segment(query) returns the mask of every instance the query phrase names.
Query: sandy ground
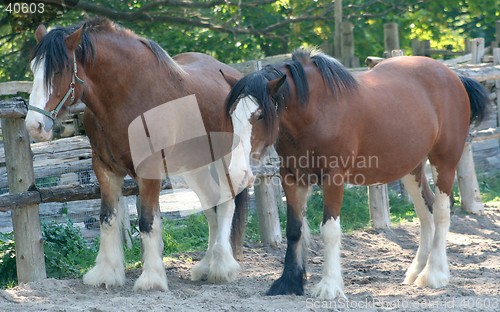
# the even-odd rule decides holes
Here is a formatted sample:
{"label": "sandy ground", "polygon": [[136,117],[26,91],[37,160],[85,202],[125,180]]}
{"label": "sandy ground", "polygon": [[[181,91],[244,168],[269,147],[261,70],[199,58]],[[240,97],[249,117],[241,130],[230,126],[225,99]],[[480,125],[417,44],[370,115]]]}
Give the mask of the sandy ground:
{"label": "sandy ground", "polygon": [[421,289],[411,285],[401,285],[405,271],[416,252],[419,228],[417,223],[403,224],[389,231],[366,230],[344,235],[342,257],[345,290],[348,300],[321,301],[310,298],[312,286],[320,280],[323,260],[322,243],[318,237],[313,238],[308,259],[308,282],[306,286],[306,296],[288,296],[266,297],[264,293],[281,272],[286,245],[282,244],[279,249],[274,250],[256,245],[246,246],[244,252],[243,269],[237,281],[224,285],[215,285],[202,282],[190,282],[189,277],[190,269],[195,262],[201,259],[202,253],[183,254],[165,262],[170,288],[168,292],[153,291],[133,293],[133,283],[141,272],[137,270],[127,272],[127,282],[124,287],[107,290],[83,285],[81,280],[60,280],[50,279],[39,282],[21,285],[12,289],[0,291],[0,311],[238,311],[315,311],[328,309],[336,311],[500,311],[500,204],[495,207],[488,207],[485,216],[472,216],[454,212],[448,243],[448,251],[451,273],[450,285],[442,289]]}

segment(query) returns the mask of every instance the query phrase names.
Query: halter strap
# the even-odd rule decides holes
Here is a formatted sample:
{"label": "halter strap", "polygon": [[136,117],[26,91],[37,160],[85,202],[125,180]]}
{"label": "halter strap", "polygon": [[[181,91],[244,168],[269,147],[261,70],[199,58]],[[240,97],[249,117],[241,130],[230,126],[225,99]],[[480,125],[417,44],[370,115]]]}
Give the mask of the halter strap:
{"label": "halter strap", "polygon": [[77,67],[76,60],[75,51],[73,51],[73,73],[71,82],[68,90],[63,98],[56,107],[56,108],[50,111],[45,110],[28,104],[28,109],[35,111],[44,115],[50,118],[55,121],[59,112],[67,101],[70,96],[71,98],[69,105],[73,105],[75,98],[74,94],[75,88],[75,80],[78,84],[83,85],[85,81],[78,77],[77,72]]}

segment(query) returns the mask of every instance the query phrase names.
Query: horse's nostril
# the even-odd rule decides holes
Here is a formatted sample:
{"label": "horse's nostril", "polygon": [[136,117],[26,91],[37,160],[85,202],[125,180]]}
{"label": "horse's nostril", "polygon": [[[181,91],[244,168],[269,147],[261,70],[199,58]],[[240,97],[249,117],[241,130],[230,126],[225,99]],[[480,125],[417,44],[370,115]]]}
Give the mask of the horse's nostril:
{"label": "horse's nostril", "polygon": [[43,127],[43,123],[42,122],[38,122],[38,130],[41,131]]}

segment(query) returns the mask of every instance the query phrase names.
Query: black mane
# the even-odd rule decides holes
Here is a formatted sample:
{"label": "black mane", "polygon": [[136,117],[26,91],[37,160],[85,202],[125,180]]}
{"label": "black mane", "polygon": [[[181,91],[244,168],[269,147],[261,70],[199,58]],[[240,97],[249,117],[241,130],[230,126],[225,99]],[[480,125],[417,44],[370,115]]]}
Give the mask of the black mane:
{"label": "black mane", "polygon": [[65,38],[70,35],[83,26],[83,32],[81,42],[75,52],[77,60],[83,65],[92,61],[95,57],[95,44],[91,37],[92,34],[108,32],[119,32],[136,37],[150,49],[159,61],[176,66],[180,72],[182,70],[175,62],[156,42],[136,36],[132,31],[120,27],[109,20],[109,19],[97,17],[83,22],[79,24],[65,27],[57,27],[47,33],[35,47],[32,57],[35,68],[43,59],[45,67],[44,83],[46,88],[50,89],[50,84],[54,74],[62,72],[70,66],[68,51],[65,42]]}
{"label": "black mane", "polygon": [[306,74],[303,65],[312,62],[318,68],[324,81],[336,99],[343,92],[348,92],[357,88],[358,83],[345,67],[339,62],[333,58],[323,53],[302,48],[292,52],[292,59],[283,63],[272,65],[268,65],[261,70],[252,73],[239,80],[233,87],[226,101],[226,109],[228,114],[232,112],[233,106],[242,98],[249,95],[254,97],[262,110],[264,121],[269,130],[272,128],[277,113],[280,113],[286,106],[290,96],[290,88],[287,80],[273,97],[269,96],[268,83],[271,80],[277,79],[285,75],[279,68],[285,67],[290,71],[291,77],[296,89],[296,95],[302,105],[307,105],[309,98],[309,87]]}

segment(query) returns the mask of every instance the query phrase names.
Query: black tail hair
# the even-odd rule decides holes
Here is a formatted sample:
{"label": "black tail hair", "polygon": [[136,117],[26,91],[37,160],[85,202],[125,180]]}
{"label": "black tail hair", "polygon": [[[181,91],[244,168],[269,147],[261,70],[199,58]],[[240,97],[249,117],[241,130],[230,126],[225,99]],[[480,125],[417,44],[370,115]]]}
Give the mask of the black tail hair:
{"label": "black tail hair", "polygon": [[469,97],[471,107],[470,124],[478,125],[485,117],[488,105],[490,102],[489,95],[487,91],[480,83],[473,79],[459,75],[459,79],[460,78],[466,90]]}
{"label": "black tail hair", "polygon": [[231,243],[233,252],[233,256],[237,259],[242,259],[243,253],[243,243],[246,226],[247,222],[248,210],[248,202],[249,198],[248,189],[246,189],[241,192],[235,197],[235,211],[233,216],[231,232]]}

